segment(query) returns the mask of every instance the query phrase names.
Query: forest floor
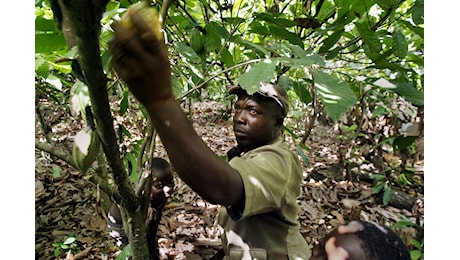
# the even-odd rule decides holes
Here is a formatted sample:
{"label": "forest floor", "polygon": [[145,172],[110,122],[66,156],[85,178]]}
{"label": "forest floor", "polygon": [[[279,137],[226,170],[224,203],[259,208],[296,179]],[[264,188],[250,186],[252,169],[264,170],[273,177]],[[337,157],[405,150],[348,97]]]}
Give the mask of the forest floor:
{"label": "forest floor", "polygon": [[[418,240],[423,233],[417,226],[423,226],[424,219],[423,192],[423,160],[417,161],[417,168],[413,177],[421,184],[418,188],[402,191],[419,199],[410,210],[389,205],[383,205],[380,197],[372,192],[373,183],[368,181],[346,181],[343,168],[339,163],[337,138],[338,132],[334,125],[317,123],[313,128],[306,144],[309,150],[305,152],[310,162],[308,166],[302,161],[304,177],[302,184],[302,192],[299,198],[301,231],[311,247],[330,230],[340,224],[355,219],[372,221],[392,227],[398,221],[407,220],[418,225],[400,225],[395,230],[407,243],[410,249],[417,249],[410,239]],[[119,251],[113,239],[109,236],[106,224],[106,213],[100,206],[100,191],[76,170],[60,160],[53,161],[48,154],[36,149],[35,189],[35,212],[36,218],[35,247],[40,259],[115,259]],[[164,259],[209,259],[220,247],[217,222],[218,206],[207,203],[175,176],[175,189],[164,210],[158,233],[160,252]],[[211,149],[220,156],[224,156],[227,150],[235,145],[231,122],[222,116],[223,105],[215,102],[196,102],[193,108],[193,123],[197,132]],[[61,119],[53,127],[53,133],[60,136],[59,143],[72,143],[72,137],[81,127],[82,123],[69,119],[58,108],[51,114]],[[134,137],[138,136],[136,122],[124,122]],[[363,172],[371,172],[376,169],[371,163],[361,163],[360,168]],[[68,241],[73,250],[66,249],[62,242],[73,235],[76,241]],[[156,156],[167,158],[160,142]],[[43,138],[37,121],[36,138]],[[61,254],[54,256],[55,248],[61,248]],[[291,138],[286,139],[296,151]]]}

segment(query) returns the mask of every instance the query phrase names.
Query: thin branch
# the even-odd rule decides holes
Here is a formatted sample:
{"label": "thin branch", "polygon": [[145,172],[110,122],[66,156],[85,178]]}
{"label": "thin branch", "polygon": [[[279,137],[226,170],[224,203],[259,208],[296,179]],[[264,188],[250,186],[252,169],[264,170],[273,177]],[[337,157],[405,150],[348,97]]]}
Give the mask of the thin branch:
{"label": "thin branch", "polygon": [[168,12],[170,6],[173,2],[173,0],[164,0],[160,12],[160,17],[161,17],[163,21],[162,28],[166,27],[165,26]]}
{"label": "thin branch", "polygon": [[[35,148],[39,150],[43,151],[63,161],[74,168],[78,169],[71,156],[68,152],[62,149],[56,147],[48,143],[40,142],[37,138],[35,141]],[[99,176],[94,170],[93,168],[90,168],[86,174],[89,178],[90,181],[96,185],[99,185],[99,188],[111,197],[120,200],[120,195],[114,190],[112,186],[108,185],[106,181]]]}
{"label": "thin branch", "polygon": [[35,148],[48,153],[54,156],[72,166],[73,168],[78,169],[72,158],[67,151],[63,150],[52,145],[48,143],[41,142],[37,139],[35,139]]}

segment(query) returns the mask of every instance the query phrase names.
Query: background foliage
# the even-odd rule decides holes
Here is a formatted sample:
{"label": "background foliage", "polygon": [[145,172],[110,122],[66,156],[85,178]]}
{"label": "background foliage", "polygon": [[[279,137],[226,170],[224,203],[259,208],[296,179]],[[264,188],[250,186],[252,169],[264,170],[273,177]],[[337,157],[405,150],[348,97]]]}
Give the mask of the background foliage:
{"label": "background foliage", "polygon": [[[254,92],[258,87],[260,81],[277,83],[289,90],[293,109],[291,113],[295,120],[314,120],[322,113],[335,122],[354,106],[367,102],[367,110],[375,116],[394,112],[390,106],[394,98],[401,97],[415,106],[423,106],[424,66],[424,27],[424,0],[409,1],[307,0],[303,1],[178,1],[171,5],[165,21],[165,29],[173,71],[175,93],[180,101],[208,98],[226,101],[225,87],[232,84],[240,84],[250,92]],[[79,57],[76,48],[68,50],[61,31],[54,26],[53,15],[47,1],[37,0],[35,27],[36,77],[49,83],[40,87],[43,93],[49,93],[51,98],[67,106],[66,98],[70,99],[70,111],[77,116],[89,102],[87,87],[81,81],[70,76],[71,66],[70,60]],[[128,92],[109,69],[109,55],[107,51],[107,42],[111,36],[110,23],[119,16],[131,3],[127,1],[109,1],[103,18],[100,39],[103,65],[109,79],[108,90],[120,92],[120,113],[124,114],[129,106]],[[160,7],[162,2],[151,2],[155,6]]]}

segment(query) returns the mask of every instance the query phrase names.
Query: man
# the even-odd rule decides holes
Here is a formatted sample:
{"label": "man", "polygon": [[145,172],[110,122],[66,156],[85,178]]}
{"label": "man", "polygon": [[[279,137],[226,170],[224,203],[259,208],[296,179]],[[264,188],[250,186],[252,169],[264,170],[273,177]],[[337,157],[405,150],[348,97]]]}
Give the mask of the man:
{"label": "man", "polygon": [[229,151],[229,163],[225,162],[210,150],[194,130],[172,92],[171,73],[166,45],[152,33],[149,27],[136,12],[131,12],[131,19],[137,32],[127,30],[118,23],[113,23],[114,39],[108,44],[113,57],[113,65],[119,76],[126,81],[131,91],[147,110],[154,126],[160,136],[172,164],[178,175],[196,192],[210,203],[222,205],[219,217],[219,224],[223,227],[222,244],[227,259],[309,259],[310,251],[305,240],[301,235],[297,215],[299,208],[295,200],[300,194],[300,188],[302,173],[299,161],[283,142],[281,130],[284,118],[288,111],[287,95],[283,89],[269,84],[263,84],[257,93],[249,96],[240,86],[233,86],[228,89],[228,94],[237,94],[238,100],[235,105],[235,114],[233,119],[234,131],[238,146]]}
{"label": "man", "polygon": [[406,246],[400,237],[392,230],[387,227],[382,226],[372,222],[356,221],[352,221],[346,225],[342,225],[329,232],[313,249],[311,260],[358,260],[362,259],[371,260],[386,260],[390,259],[411,260],[410,254]]}

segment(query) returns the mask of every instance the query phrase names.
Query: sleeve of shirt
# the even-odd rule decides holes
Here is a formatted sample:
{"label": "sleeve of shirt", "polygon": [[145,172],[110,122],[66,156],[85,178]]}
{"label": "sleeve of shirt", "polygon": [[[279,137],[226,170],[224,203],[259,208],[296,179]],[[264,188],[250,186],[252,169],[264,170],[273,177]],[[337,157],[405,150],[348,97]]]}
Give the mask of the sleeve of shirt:
{"label": "sleeve of shirt", "polygon": [[239,172],[243,180],[245,192],[245,202],[243,210],[230,207],[227,208],[229,216],[234,220],[248,217],[253,215],[260,214],[279,209],[285,201],[285,197],[289,180],[291,176],[290,167],[290,161],[293,158],[285,151],[271,148],[267,148],[241,157],[235,157],[229,162],[231,166]]}

